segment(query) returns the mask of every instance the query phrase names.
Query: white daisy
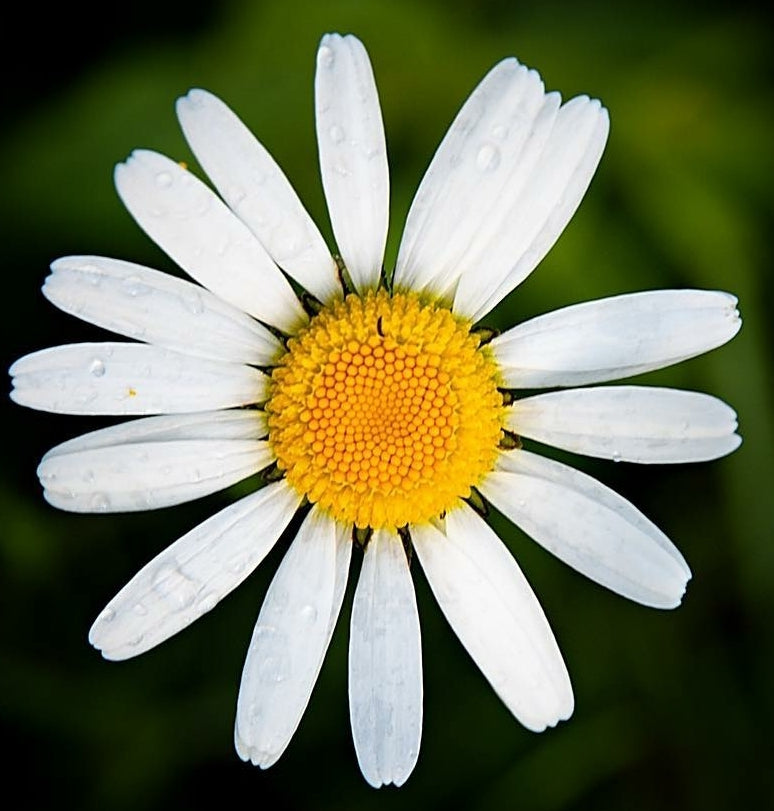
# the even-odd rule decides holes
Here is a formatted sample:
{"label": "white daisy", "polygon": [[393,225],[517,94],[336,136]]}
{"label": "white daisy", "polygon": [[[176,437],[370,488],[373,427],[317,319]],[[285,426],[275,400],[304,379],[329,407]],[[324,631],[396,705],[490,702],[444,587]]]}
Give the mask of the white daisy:
{"label": "white daisy", "polygon": [[[413,548],[448,621],[505,704],[528,729],[540,731],[571,715],[574,700],[565,665],[544,614],[514,559],[475,509],[484,497],[544,547],[598,583],[642,604],[669,609],[679,603],[691,573],[680,552],[637,508],[589,476],[521,448],[519,436],[595,457],[644,463],[676,463],[719,458],[739,445],[733,410],[708,394],[635,386],[562,389],[615,380],[673,364],[724,344],[740,329],[735,297],[718,291],[670,290],[626,295],[575,305],[527,321],[490,340],[471,328],[531,272],[560,235],[589,185],[608,136],[608,113],[597,100],[546,93],[538,74],[509,58],[495,66],[467,99],[433,158],[409,212],[394,273],[382,275],[390,193],[385,139],[375,83],[366,51],[356,37],[328,35],[320,43],[314,87],[321,174],[340,261],[332,256],[284,175],[260,143],[222,102],[204,90],[193,90],[176,105],[183,132],[220,197],[179,164],[155,152],[137,151],[114,172],[118,193],[139,225],[199,285],[121,260],[81,255],[55,261],[43,294],[64,311],[137,341],[62,345],[28,355],[12,366],[17,403],[69,415],[153,415],[93,432],[56,446],[43,458],[38,471],[49,503],[76,512],[138,511],[190,501],[262,472],[266,484],[193,529],[148,563],[111,601],[91,628],[90,641],[109,659],[125,659],[150,649],[210,610],[260,563],[300,508],[307,514],[266,595],[245,660],[234,736],[240,757],[266,768],[285,750],[310,698],[342,604],[354,542],[366,547],[352,607],[349,656],[350,715],[356,752],[364,777],[373,785],[404,783],[418,760],[422,720],[422,664],[419,620],[406,550]],[[558,388],[518,400],[513,389]]]}

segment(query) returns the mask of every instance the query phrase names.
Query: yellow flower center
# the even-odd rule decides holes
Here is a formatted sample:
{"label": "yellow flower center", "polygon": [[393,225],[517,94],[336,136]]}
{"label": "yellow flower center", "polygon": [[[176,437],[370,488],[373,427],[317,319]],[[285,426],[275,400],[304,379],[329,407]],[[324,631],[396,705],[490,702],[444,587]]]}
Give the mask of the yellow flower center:
{"label": "yellow flower center", "polygon": [[271,441],[281,470],[295,489],[339,520],[365,528],[397,527],[425,522],[456,506],[495,464],[503,420],[503,401],[497,386],[497,366],[467,323],[456,318],[449,310],[421,303],[413,294],[390,295],[382,290],[362,297],[353,295],[321,311],[288,345],[288,351],[272,374],[272,392],[266,407]]}

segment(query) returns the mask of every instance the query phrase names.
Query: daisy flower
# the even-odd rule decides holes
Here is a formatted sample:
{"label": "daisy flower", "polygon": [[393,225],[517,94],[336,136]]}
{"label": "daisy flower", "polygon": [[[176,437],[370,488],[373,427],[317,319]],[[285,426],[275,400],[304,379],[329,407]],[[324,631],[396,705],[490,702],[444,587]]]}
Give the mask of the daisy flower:
{"label": "daisy flower", "polygon": [[[37,470],[49,503],[74,512],[123,512],[164,507],[199,498],[259,473],[261,486],[182,536],[145,566],[110,602],[92,626],[89,639],[110,660],[126,659],[154,647],[211,609],[257,567],[300,509],[304,518],[266,594],[246,656],[236,712],[235,741],[240,757],[267,768],[282,755],[301,719],[328,647],[345,593],[353,544],[364,549],[352,606],[349,641],[349,715],[359,766],[370,785],[402,784],[414,769],[420,746],[423,695],[420,627],[409,562],[413,551],[451,627],[507,707],[525,727],[539,732],[573,713],[573,695],[566,668],[545,615],[516,562],[482,516],[488,501],[546,549],[599,584],[645,605],[668,609],[679,604],[691,572],[676,546],[633,505],[588,475],[522,448],[522,437],[572,452],[637,463],[679,463],[717,458],[738,447],[735,413],[707,394],[640,386],[587,387],[674,364],[726,343],[740,327],[734,296],[714,291],[664,289],[576,304],[526,321],[495,337],[475,325],[533,270],[561,234],[590,183],[608,136],[609,116],[598,100],[547,93],[538,74],[511,57],[494,66],[465,102],[435,154],[410,208],[393,272],[382,270],[388,223],[389,181],[384,131],[372,69],[364,46],[353,36],[326,35],[317,50],[315,106],[321,176],[338,253],[333,256],[278,165],[233,112],[209,92],[193,90],[176,104],[183,133],[218,194],[178,163],[152,151],[136,151],[114,171],[118,194],[138,224],[196,283],[117,259],[83,255],[56,260],[42,292],[62,310],[134,341],[70,344],[33,352],[12,365],[15,402],[53,413],[141,417],[78,437],[50,449]],[[519,398],[520,389],[552,391]]]}

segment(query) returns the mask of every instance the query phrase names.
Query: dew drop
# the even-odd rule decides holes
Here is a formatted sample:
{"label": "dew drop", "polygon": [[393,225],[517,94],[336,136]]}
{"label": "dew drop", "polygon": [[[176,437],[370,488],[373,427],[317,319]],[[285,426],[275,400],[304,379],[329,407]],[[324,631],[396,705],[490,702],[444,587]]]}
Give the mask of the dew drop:
{"label": "dew drop", "polygon": [[163,188],[169,188],[172,184],[172,176],[167,172],[161,172],[156,175],[155,181],[158,187]]}
{"label": "dew drop", "polygon": [[213,609],[218,604],[218,595],[214,592],[209,592],[200,599],[197,604],[197,608],[201,613],[205,613]]}
{"label": "dew drop", "polygon": [[136,615],[140,616],[144,616],[148,614],[148,609],[141,603],[139,602],[134,605],[133,610]]}
{"label": "dew drop", "polygon": [[486,143],[480,147],[476,157],[476,163],[479,170],[486,172],[492,171],[496,169],[500,162],[500,152],[499,148],[489,143]]}
{"label": "dew drop", "polygon": [[328,46],[323,46],[319,49],[318,56],[318,62],[322,67],[329,68],[333,66],[335,60],[335,56],[332,49]]}
{"label": "dew drop", "polygon": [[88,281],[92,286],[97,287],[101,284],[102,278],[99,268],[93,265],[85,265],[80,267],[80,270],[85,274]]}
{"label": "dew drop", "polygon": [[317,617],[317,610],[312,604],[308,604],[303,606],[300,611],[302,619],[310,625],[314,623]]}
{"label": "dew drop", "polygon": [[151,293],[151,289],[148,285],[143,283],[138,276],[132,275],[125,278],[122,282],[122,289],[125,294],[131,297],[136,297],[146,295]]}
{"label": "dew drop", "polygon": [[191,313],[197,315],[204,312],[204,303],[201,294],[197,291],[194,290],[184,296],[183,300],[186,307]]}
{"label": "dew drop", "polygon": [[142,642],[144,638],[144,634],[141,633],[128,640],[127,644],[131,647],[136,647]]}
{"label": "dew drop", "polygon": [[246,197],[246,191],[241,187],[235,187],[230,189],[226,195],[227,200],[232,207],[238,206]]}
{"label": "dew drop", "polygon": [[92,512],[107,512],[110,506],[110,500],[106,493],[98,492],[92,495],[89,501],[89,510]]}
{"label": "dew drop", "polygon": [[95,377],[100,377],[104,376],[106,369],[105,365],[103,361],[97,358],[95,358],[90,365],[89,370],[91,374]]}
{"label": "dew drop", "polygon": [[342,143],[345,137],[344,130],[340,126],[336,125],[332,125],[329,130],[329,136],[331,140],[334,144],[338,144]]}
{"label": "dew drop", "polygon": [[164,564],[159,568],[154,577],[152,583],[154,590],[168,603],[176,610],[181,610],[192,605],[197,595],[198,587],[195,581],[187,576],[175,566],[170,564]]}
{"label": "dew drop", "polygon": [[228,569],[233,573],[238,574],[245,570],[246,562],[243,557],[239,556],[234,556],[227,564]]}
{"label": "dew drop", "polygon": [[620,451],[616,450],[614,450],[612,454],[612,460],[615,462],[620,462],[622,457]]}
{"label": "dew drop", "polygon": [[491,131],[492,137],[498,140],[503,140],[507,137],[508,131],[506,127],[502,125],[495,125]]}
{"label": "dew drop", "polygon": [[112,622],[115,618],[116,614],[114,610],[110,607],[106,607],[101,613],[98,618],[98,622]]}
{"label": "dew drop", "polygon": [[286,680],[289,675],[289,659],[286,654],[285,655],[269,656],[262,659],[258,665],[257,672],[258,678],[265,683],[279,683]]}

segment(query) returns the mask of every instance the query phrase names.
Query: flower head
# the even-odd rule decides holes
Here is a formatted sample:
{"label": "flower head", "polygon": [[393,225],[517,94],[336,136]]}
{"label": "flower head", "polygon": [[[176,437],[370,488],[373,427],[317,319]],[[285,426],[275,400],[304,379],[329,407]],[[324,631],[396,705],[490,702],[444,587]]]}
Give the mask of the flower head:
{"label": "flower head", "polygon": [[[640,463],[671,463],[713,459],[738,446],[734,411],[707,394],[638,386],[586,387],[678,363],[727,342],[740,327],[735,298],[725,293],[696,290],[653,291],[582,303],[534,318],[495,337],[474,325],[534,270],[561,233],[586,191],[608,138],[608,112],[583,95],[563,104],[557,93],[545,93],[539,74],[508,58],[494,67],[465,102],[430,164],[410,209],[393,272],[382,269],[388,224],[389,183],[385,139],[374,78],[365,49],[355,37],[328,35],[318,49],[315,96],[321,174],[338,253],[333,257],[278,165],[231,110],[208,92],[193,89],[176,107],[184,134],[219,195],[176,162],[151,151],[137,151],[114,172],[119,195],[142,229],[198,284],[117,259],[81,255],[55,261],[43,292],[58,308],[136,341],[72,344],[34,352],[13,365],[15,401],[45,411],[141,417],[66,441],[45,454],[38,471],[49,503],[81,513],[141,510],[186,502],[261,473],[262,486],[188,532],[146,565],[111,601],[91,628],[90,640],[108,659],[124,659],[149,650],[211,609],[259,565],[299,509],[304,519],[267,592],[247,653],[237,707],[234,741],[242,758],[267,768],[284,752],[308,702],[343,602],[353,544],[365,547],[351,615],[349,659],[350,716],[358,761],[369,784],[404,783],[417,762],[422,723],[422,658],[419,621],[407,554],[412,548],[451,627],[509,709],[529,729],[540,731],[570,716],[574,702],[569,677],[547,620],[519,567],[476,508],[487,500],[552,553],[600,584],[642,604],[669,609],[679,603],[691,571],[674,545],[631,504],[588,475],[522,448],[521,437],[581,454]],[[549,393],[520,397],[519,389],[543,389]]]}

